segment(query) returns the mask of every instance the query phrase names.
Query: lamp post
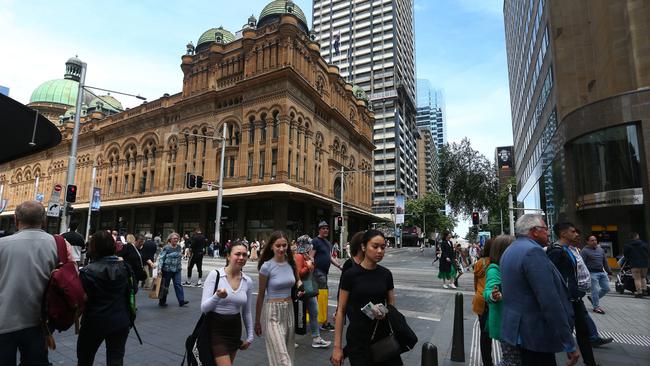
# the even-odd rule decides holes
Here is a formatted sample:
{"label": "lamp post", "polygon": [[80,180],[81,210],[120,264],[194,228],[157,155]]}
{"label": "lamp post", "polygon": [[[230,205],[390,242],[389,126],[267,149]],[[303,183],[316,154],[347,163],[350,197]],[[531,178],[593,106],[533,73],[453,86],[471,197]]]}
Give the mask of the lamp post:
{"label": "lamp post", "polygon": [[[66,186],[74,183],[76,168],[78,138],[80,125],[80,118],[83,99],[84,87],[87,65],[86,63],[80,61],[80,77],[76,102],[73,134],[71,143],[70,154],[68,160]],[[60,223],[60,232],[62,233],[66,231],[68,226],[68,215],[66,210],[68,203],[64,203],[64,208]]]}
{"label": "lamp post", "polygon": [[222,144],[221,148],[220,167],[219,184],[218,191],[216,212],[215,233],[215,245],[220,242],[221,211],[222,211],[223,185],[224,166],[225,160],[225,151],[227,131],[227,125],[228,124],[224,123],[223,128],[223,134],[221,140]]}
{"label": "lamp post", "polygon": [[374,170],[355,170],[353,169],[345,170],[345,168],[342,164],[339,173],[341,177],[340,182],[340,212],[342,224],[339,229],[340,229],[340,233],[339,242],[340,248],[343,248],[344,244],[344,229],[345,225],[344,210],[344,186],[345,174],[354,173],[359,173],[357,172],[364,173],[371,172]]}

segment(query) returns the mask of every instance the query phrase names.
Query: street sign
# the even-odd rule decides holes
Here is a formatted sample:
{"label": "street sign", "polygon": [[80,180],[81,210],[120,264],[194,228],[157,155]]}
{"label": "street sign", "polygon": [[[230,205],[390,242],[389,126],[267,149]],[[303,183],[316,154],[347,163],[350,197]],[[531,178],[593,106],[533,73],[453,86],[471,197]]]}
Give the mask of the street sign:
{"label": "street sign", "polygon": [[208,181],[207,183],[207,187],[208,191],[212,191],[212,181]]}
{"label": "street sign", "polygon": [[36,201],[41,202],[44,200],[44,194],[42,193],[37,193],[36,196]]}
{"label": "street sign", "polygon": [[47,216],[50,217],[60,217],[61,207],[59,203],[55,203],[51,202],[48,205]]}
{"label": "street sign", "polygon": [[0,213],[4,212],[8,204],[9,199],[2,199],[0,202]]}
{"label": "street sign", "polygon": [[54,189],[55,192],[60,192],[62,189],[62,185],[58,184],[55,184]]}
{"label": "street sign", "polygon": [[93,189],[93,195],[91,205],[91,211],[99,211],[101,206],[101,188],[95,187]]}

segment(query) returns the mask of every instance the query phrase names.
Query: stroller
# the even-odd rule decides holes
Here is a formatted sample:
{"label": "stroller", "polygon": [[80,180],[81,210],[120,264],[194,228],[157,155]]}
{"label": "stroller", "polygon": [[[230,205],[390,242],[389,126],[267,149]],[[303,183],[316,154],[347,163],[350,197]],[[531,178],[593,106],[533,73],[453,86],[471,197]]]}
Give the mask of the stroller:
{"label": "stroller", "polygon": [[[624,294],[626,290],[631,292],[634,294],[636,290],[634,280],[632,274],[631,268],[624,259],[622,259],[621,270],[616,276],[615,290],[620,294]],[[646,289],[646,294],[650,289],[650,285],[648,285]]]}

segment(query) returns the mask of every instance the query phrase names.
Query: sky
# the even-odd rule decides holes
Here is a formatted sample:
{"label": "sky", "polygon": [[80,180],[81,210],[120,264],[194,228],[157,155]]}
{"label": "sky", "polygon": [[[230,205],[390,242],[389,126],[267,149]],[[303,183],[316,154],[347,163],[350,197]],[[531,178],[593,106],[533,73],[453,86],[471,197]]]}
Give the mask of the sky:
{"label": "sky", "polygon": [[[221,26],[233,32],[240,30],[252,13],[257,17],[269,0],[223,1],[196,0],[191,2],[175,0],[104,1],[88,0],[0,0],[0,85],[10,87],[10,97],[27,104],[33,90],[45,81],[63,78],[66,60],[75,55],[88,64],[86,85],[146,96],[151,102],[166,93],[173,94],[182,90],[181,58],[189,40],[195,43],[202,33],[211,28]],[[415,0],[416,77],[430,80],[433,86],[444,90],[447,113],[448,142],[456,142],[467,136],[475,148],[492,160],[496,146],[512,145],[512,139],[504,30],[501,0]],[[311,25],[312,2],[308,0],[293,0],[303,9]],[[130,97],[116,96],[126,108],[138,105],[141,101]]]}

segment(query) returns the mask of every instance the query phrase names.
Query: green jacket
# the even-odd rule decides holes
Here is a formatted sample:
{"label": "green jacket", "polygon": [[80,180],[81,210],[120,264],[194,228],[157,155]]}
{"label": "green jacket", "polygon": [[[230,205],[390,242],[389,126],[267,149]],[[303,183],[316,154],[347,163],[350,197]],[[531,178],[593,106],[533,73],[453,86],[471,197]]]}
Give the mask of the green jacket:
{"label": "green jacket", "polygon": [[485,288],[483,294],[484,298],[488,305],[489,310],[488,315],[487,329],[490,338],[497,340],[501,339],[500,335],[501,323],[501,311],[502,301],[495,302],[490,299],[493,287],[497,286],[501,287],[501,275],[500,268],[498,264],[491,263],[488,267],[487,271]]}

